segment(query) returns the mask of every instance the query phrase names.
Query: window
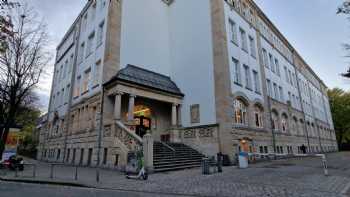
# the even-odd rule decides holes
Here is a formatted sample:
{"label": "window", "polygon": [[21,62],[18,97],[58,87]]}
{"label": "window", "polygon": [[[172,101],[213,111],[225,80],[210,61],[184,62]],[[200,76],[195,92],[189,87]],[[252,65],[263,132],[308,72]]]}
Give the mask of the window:
{"label": "window", "polygon": [[285,65],[284,67],[285,77],[287,82],[289,83],[289,79],[287,67]]}
{"label": "window", "polygon": [[287,132],[288,128],[288,123],[287,125],[288,117],[285,115],[287,114],[282,114],[281,124],[282,128],[282,132]]}
{"label": "window", "polygon": [[251,77],[250,73],[250,69],[249,66],[245,65],[242,66],[244,66],[245,76],[245,81],[246,85],[245,83],[247,89],[252,90]]}
{"label": "window", "polygon": [[247,41],[246,32],[242,29],[240,27],[241,42],[241,46],[244,51],[248,52]]}
{"label": "window", "polygon": [[256,105],[254,110],[255,122],[255,126],[258,128],[262,128],[263,126],[263,112],[261,108],[262,107],[260,107]]}
{"label": "window", "polygon": [[274,130],[278,130],[278,114],[274,111],[272,111],[272,116],[271,114],[272,118],[272,129]]}
{"label": "window", "polygon": [[93,32],[89,35],[88,39],[86,52],[86,56],[89,56],[93,51],[93,43],[95,35],[95,32]]}
{"label": "window", "polygon": [[73,154],[71,163],[74,164],[75,164],[76,151],[75,147],[73,150]]}
{"label": "window", "polygon": [[275,72],[274,62],[272,54],[269,54],[269,58],[271,70],[273,72]]}
{"label": "window", "polygon": [[267,81],[267,93],[271,98],[272,96],[272,85],[270,80],[269,79],[265,80]]}
{"label": "window", "polygon": [[68,58],[65,62],[63,76],[63,80],[65,78],[67,73],[69,64],[68,60]]}
{"label": "window", "polygon": [[234,102],[234,123],[237,124],[243,125],[247,125],[247,107],[243,101],[239,99],[235,99]]}
{"label": "window", "polygon": [[70,157],[70,149],[67,150],[66,162],[68,162]]}
{"label": "window", "polygon": [[288,71],[290,84],[293,86],[293,82],[291,72],[289,69]]}
{"label": "window", "polygon": [[85,43],[82,43],[80,47],[79,56],[79,63],[82,63],[84,58]]}
{"label": "window", "polygon": [[67,72],[71,73],[73,69],[74,63],[74,55],[73,53],[70,57],[70,59],[69,64],[70,62],[69,67],[69,71]]}
{"label": "window", "polygon": [[59,72],[59,80],[62,80],[63,78],[64,73],[62,72],[64,72],[63,67],[63,65],[61,65]]}
{"label": "window", "polygon": [[241,84],[241,76],[240,65],[238,61],[239,60],[237,60],[233,58],[232,57],[233,65],[233,74],[234,82],[238,84]]}
{"label": "window", "polygon": [[74,97],[76,97],[80,95],[80,90],[81,80],[81,76],[78,76],[77,79],[75,86],[75,92]]}
{"label": "window", "polygon": [[277,75],[280,76],[280,72],[279,63],[278,59],[275,58],[275,66]]}
{"label": "window", "polygon": [[84,159],[84,149],[82,148],[80,152],[80,158],[79,165],[83,165]]}
{"label": "window", "polygon": [[90,77],[91,71],[90,67],[89,69],[85,71],[84,76],[82,87],[82,93],[84,93],[84,92],[88,91],[89,87]]}
{"label": "window", "polygon": [[230,38],[232,42],[238,45],[238,42],[237,29],[236,23],[230,19],[229,22],[229,24]]}
{"label": "window", "polygon": [[278,88],[276,83],[273,83],[274,95],[274,99],[278,100],[279,99],[279,95]]}
{"label": "window", "polygon": [[256,48],[255,41],[253,37],[249,36],[249,40],[250,48],[251,56],[255,58],[256,58]]}
{"label": "window", "polygon": [[96,62],[94,72],[95,72],[94,75],[93,83],[94,85],[98,85],[101,77],[101,60],[100,60]]}
{"label": "window", "polygon": [[65,96],[65,100],[67,103],[69,99],[70,85],[71,84],[68,84],[66,89]]}
{"label": "window", "polygon": [[292,101],[291,92],[288,92],[288,98],[291,105],[292,103]]}
{"label": "window", "polygon": [[103,38],[104,32],[103,34],[104,30],[104,21],[102,21],[99,25],[97,35],[97,46],[100,46],[103,42]]}
{"label": "window", "polygon": [[103,157],[103,165],[106,165],[107,163],[107,159],[108,149],[106,148],[104,148]]}
{"label": "window", "polygon": [[260,93],[260,84],[259,75],[257,71],[253,70],[253,74],[254,84],[255,91],[256,93]]}
{"label": "window", "polygon": [[88,153],[88,158],[87,165],[90,166],[92,161],[92,159],[93,149],[91,148],[89,148]]}
{"label": "window", "polygon": [[266,65],[264,66],[268,68],[269,66],[268,58],[266,49],[263,48],[262,51],[263,55],[262,53],[263,57],[262,56],[263,60],[263,64]]}
{"label": "window", "polygon": [[280,101],[283,102],[284,102],[284,94],[283,89],[280,85],[279,87],[279,91]]}

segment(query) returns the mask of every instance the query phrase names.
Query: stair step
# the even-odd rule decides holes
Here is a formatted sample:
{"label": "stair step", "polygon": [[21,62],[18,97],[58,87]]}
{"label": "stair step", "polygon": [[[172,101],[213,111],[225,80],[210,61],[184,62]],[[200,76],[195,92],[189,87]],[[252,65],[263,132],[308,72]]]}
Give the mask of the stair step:
{"label": "stair step", "polygon": [[174,167],[166,168],[154,169],[154,172],[165,172],[169,171],[182,170],[187,169],[200,167],[200,165],[190,165],[186,166],[182,166]]}
{"label": "stair step", "polygon": [[165,168],[172,167],[184,166],[193,165],[200,165],[200,161],[195,162],[181,163],[176,163],[164,164],[155,166],[155,169]]}
{"label": "stair step", "polygon": [[186,163],[197,162],[201,162],[201,160],[195,159],[193,160],[176,160],[170,161],[172,160],[168,161],[162,161],[164,160],[154,162],[154,164],[159,165],[167,164],[182,163]]}

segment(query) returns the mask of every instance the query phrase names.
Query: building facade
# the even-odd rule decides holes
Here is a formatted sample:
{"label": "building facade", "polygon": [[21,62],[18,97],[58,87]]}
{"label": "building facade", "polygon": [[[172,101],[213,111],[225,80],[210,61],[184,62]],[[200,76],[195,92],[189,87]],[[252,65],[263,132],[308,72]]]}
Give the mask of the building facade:
{"label": "building facade", "polygon": [[142,137],[149,131],[154,141],[172,142],[185,144],[205,155],[212,156],[221,152],[234,161],[235,155],[240,150],[263,153],[300,153],[302,144],[306,146],[309,152],[328,152],[337,150],[336,138],[327,95],[327,87],[255,3],[251,0],[149,0],[140,2],[136,0],[97,0],[88,2],[66,34],[58,47],[49,108],[47,130],[40,134],[38,159],[84,165],[98,165],[102,167],[122,168],[126,165],[128,153],[136,149],[142,142]]}

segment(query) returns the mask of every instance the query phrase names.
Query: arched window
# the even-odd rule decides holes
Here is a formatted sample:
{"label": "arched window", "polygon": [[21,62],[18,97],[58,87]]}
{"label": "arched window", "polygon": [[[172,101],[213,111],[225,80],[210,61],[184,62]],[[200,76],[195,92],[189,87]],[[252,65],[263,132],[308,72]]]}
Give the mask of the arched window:
{"label": "arched window", "polygon": [[249,124],[247,122],[247,106],[243,101],[239,99],[235,99],[234,102],[234,123],[236,124],[245,125]]}
{"label": "arched window", "polygon": [[282,114],[281,124],[282,130],[282,132],[287,132],[288,128],[288,118],[286,114]]}
{"label": "arched window", "polygon": [[258,128],[263,128],[263,112],[262,108],[258,105],[256,105],[254,106],[254,110],[255,126]]}
{"label": "arched window", "polygon": [[305,135],[304,132],[304,120],[302,119],[300,119],[300,127],[299,132],[300,130],[300,135]]}
{"label": "arched window", "polygon": [[299,133],[299,129],[298,120],[294,115],[293,120],[293,127],[294,127],[293,129],[294,131],[293,130],[294,134],[298,135]]}
{"label": "arched window", "polygon": [[272,113],[272,129],[274,130],[278,130],[279,128],[278,124],[279,120],[278,121],[278,116],[277,112],[273,110]]}

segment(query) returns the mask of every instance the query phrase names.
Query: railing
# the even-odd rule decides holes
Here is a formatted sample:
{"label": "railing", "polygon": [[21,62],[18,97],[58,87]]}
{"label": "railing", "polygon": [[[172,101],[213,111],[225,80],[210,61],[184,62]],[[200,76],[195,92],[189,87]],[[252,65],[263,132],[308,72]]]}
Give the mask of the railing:
{"label": "railing", "polygon": [[169,149],[173,152],[175,152],[175,149],[168,145],[168,144],[161,141],[160,142],[161,144]]}
{"label": "railing", "polygon": [[128,128],[120,121],[116,121],[116,125],[115,136],[116,137],[130,150],[139,150],[142,146],[142,139]]}

